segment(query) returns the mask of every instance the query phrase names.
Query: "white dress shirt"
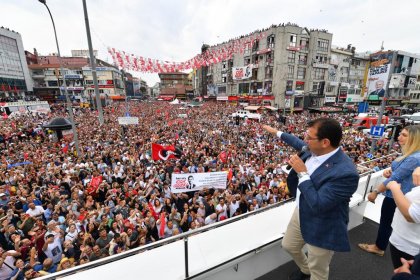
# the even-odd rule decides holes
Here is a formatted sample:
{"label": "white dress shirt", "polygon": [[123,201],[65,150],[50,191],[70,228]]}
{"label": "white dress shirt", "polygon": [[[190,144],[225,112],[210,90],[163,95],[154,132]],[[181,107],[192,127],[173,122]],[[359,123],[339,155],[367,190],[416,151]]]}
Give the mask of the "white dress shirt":
{"label": "white dress shirt", "polygon": [[[339,146],[337,149],[333,150],[333,151],[323,155],[317,156],[312,153],[311,157],[306,160],[305,165],[307,168],[307,172],[309,175],[305,175],[300,178],[298,184],[298,185],[307,180],[310,180],[310,175],[312,175],[312,173],[328,159],[337,152],[340,148]],[[301,195],[299,188],[297,188],[296,195],[296,204],[299,209],[299,203],[300,193]],[[277,135],[279,138],[283,132],[279,131],[278,130]]]}

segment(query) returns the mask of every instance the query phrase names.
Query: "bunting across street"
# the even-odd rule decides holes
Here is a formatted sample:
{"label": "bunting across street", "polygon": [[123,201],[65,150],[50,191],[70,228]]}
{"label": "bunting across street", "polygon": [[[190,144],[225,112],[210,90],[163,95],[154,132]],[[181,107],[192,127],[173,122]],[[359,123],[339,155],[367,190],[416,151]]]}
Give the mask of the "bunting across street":
{"label": "bunting across street", "polygon": [[110,47],[108,47],[108,51],[116,65],[120,68],[126,70],[130,70],[139,72],[154,73],[164,73],[180,71],[185,71],[191,69],[196,69],[218,63],[222,61],[231,59],[234,54],[239,53],[243,54],[245,50],[251,49],[254,43],[266,36],[264,32],[260,33],[256,33],[239,39],[231,40],[226,43],[210,47],[203,53],[199,54],[188,60],[183,62],[166,61],[139,56],[132,54]]}

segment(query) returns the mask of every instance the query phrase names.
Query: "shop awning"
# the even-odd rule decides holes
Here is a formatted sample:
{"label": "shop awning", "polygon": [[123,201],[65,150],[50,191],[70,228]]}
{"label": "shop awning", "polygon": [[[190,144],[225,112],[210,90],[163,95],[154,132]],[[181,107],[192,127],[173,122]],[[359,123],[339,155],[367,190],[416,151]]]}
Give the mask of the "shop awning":
{"label": "shop awning", "polygon": [[244,108],[246,110],[255,111],[259,109],[260,109],[261,106],[248,106]]}
{"label": "shop awning", "polygon": [[279,110],[275,107],[271,106],[264,106],[264,108],[274,111]]}
{"label": "shop awning", "polygon": [[125,96],[113,95],[112,95],[109,97],[113,100],[125,100]]}

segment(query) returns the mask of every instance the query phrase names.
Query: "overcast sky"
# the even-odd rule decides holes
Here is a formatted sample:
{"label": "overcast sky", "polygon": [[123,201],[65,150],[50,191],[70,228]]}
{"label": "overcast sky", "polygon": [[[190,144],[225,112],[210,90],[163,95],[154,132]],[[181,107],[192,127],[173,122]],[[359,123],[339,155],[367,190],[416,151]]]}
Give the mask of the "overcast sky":
{"label": "overcast sky", "polygon": [[[291,22],[303,27],[325,29],[333,34],[333,45],[345,47],[349,44],[355,46],[357,52],[372,51],[379,50],[383,40],[385,49],[398,49],[420,54],[420,23],[419,19],[420,1],[416,0],[393,1],[389,0],[303,0],[296,1],[268,0],[249,1],[240,0],[87,0],[93,47],[99,51],[99,58],[109,62],[112,61],[106,50],[108,46],[140,56],[163,60],[184,61],[198,54],[203,43],[214,44],[275,24]],[[44,55],[56,52],[52,26],[47,10],[38,0],[0,0],[1,17],[0,24],[21,33],[25,49],[32,52],[35,47],[40,54]],[[88,49],[82,0],[46,0],[55,21],[62,56],[70,56],[71,49]],[[146,80],[150,87],[159,80],[156,74],[132,73]]]}

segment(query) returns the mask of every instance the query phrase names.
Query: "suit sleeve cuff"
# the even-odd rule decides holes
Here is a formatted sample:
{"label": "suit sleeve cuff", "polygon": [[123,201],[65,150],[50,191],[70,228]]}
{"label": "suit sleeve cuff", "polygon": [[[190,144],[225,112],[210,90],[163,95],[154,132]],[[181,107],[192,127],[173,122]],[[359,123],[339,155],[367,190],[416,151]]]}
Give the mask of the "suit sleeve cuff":
{"label": "suit sleeve cuff", "polygon": [[281,138],[281,136],[283,132],[281,131],[277,131],[276,136],[277,134],[277,137]]}
{"label": "suit sleeve cuff", "polygon": [[305,181],[310,180],[310,176],[309,175],[305,175],[303,176],[299,179],[298,184],[299,185]]}

